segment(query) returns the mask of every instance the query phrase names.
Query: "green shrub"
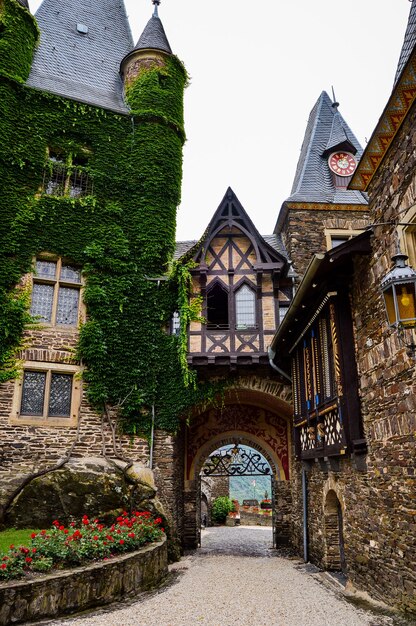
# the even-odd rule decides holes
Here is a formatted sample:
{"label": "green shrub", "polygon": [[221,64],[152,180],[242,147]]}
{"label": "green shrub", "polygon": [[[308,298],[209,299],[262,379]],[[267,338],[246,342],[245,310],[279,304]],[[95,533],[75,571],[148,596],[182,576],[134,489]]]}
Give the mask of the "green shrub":
{"label": "green shrub", "polygon": [[215,499],[213,503],[212,511],[212,515],[213,521],[220,524],[225,522],[226,517],[230,512],[234,510],[232,502],[228,496],[222,496]]}

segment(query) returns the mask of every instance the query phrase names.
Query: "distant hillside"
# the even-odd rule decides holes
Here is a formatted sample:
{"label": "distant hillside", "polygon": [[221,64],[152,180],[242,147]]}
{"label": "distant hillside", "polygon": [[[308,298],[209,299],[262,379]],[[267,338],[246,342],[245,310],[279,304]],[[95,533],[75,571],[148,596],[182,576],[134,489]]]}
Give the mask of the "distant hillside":
{"label": "distant hillside", "polygon": [[[256,499],[260,502],[265,496],[265,492],[267,491],[268,497],[271,497],[271,476],[257,476],[253,477],[247,476],[248,477],[241,476],[243,477],[230,477],[230,498],[238,500],[241,505],[244,499]],[[255,485],[253,485],[253,481],[255,481]]]}

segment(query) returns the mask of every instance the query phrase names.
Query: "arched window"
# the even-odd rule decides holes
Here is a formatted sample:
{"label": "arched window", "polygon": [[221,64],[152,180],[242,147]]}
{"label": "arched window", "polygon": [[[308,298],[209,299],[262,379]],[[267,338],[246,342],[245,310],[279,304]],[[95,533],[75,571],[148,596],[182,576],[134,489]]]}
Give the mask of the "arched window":
{"label": "arched window", "polygon": [[246,285],[241,286],[235,294],[236,316],[236,329],[255,327],[256,323],[256,297],[254,291]]}
{"label": "arched window", "polygon": [[212,288],[207,292],[207,329],[229,329],[228,295],[228,291],[217,282],[216,282]]}

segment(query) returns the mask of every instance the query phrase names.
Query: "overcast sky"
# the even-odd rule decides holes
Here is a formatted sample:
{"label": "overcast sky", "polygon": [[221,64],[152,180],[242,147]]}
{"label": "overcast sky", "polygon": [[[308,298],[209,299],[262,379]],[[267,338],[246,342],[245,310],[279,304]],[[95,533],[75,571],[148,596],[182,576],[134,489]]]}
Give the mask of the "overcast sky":
{"label": "overcast sky", "polygon": [[[184,170],[181,205],[178,214],[177,239],[199,239],[228,187],[232,187],[262,234],[272,233],[282,201],[289,195],[310,110],[324,89],[330,94],[333,84],[341,113],[362,144],[370,137],[390,94],[411,5],[408,0],[276,0],[262,3],[252,0],[163,0],[158,10],[173,51],[184,61],[191,78],[185,99],[185,114],[187,138],[184,155]],[[151,0],[124,0],[136,42],[152,12]],[[41,0],[30,0],[31,11],[36,12]]]}

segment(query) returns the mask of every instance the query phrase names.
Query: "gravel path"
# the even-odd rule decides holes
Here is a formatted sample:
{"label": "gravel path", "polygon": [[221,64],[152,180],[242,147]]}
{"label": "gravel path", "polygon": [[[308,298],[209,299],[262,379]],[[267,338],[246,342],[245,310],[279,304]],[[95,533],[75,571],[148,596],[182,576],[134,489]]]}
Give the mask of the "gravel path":
{"label": "gravel path", "polygon": [[394,623],[390,617],[378,616],[366,610],[359,609],[346,601],[340,594],[324,585],[319,575],[311,573],[309,568],[298,560],[276,556],[276,552],[271,549],[271,532],[270,528],[250,527],[208,529],[203,531],[202,548],[196,552],[188,555],[170,568],[175,581],[155,593],[142,596],[140,600],[115,605],[94,613],[81,617],[49,622],[50,626],[62,624],[73,626],[186,626],[309,626],[389,626]]}

